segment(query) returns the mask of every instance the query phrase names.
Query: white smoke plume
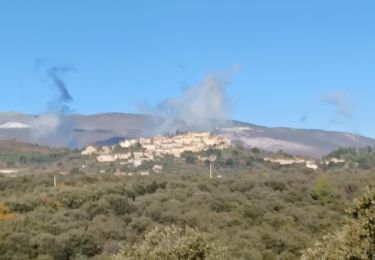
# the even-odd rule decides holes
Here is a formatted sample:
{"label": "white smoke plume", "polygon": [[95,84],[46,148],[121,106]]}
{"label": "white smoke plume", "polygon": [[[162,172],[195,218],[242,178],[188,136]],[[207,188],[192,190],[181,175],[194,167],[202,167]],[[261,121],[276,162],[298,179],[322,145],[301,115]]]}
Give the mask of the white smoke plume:
{"label": "white smoke plume", "polygon": [[31,125],[32,129],[32,137],[34,142],[57,147],[69,147],[73,148],[79,146],[74,136],[74,121],[70,116],[50,112],[52,113],[45,113],[34,117]]}
{"label": "white smoke plume", "polygon": [[166,99],[156,106],[152,108],[143,107],[143,112],[155,115],[163,118],[162,121],[158,121],[152,128],[152,133],[172,133],[178,130],[199,130],[210,131],[219,126],[227,126],[231,124],[231,103],[226,90],[230,83],[234,73],[238,71],[239,65],[227,71],[209,74],[201,82],[186,89],[181,97]]}

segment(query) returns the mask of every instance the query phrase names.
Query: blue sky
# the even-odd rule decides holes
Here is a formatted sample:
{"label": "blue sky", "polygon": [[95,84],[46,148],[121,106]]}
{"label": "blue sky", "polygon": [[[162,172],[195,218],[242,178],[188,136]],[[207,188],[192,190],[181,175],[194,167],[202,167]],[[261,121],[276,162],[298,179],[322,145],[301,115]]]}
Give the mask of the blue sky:
{"label": "blue sky", "polygon": [[178,97],[186,87],[200,81],[208,74],[229,69],[238,64],[241,68],[233,77],[227,89],[232,105],[232,117],[236,119],[262,125],[349,131],[375,137],[375,51],[375,1],[320,0],[310,1],[193,0],[187,1],[168,0],[152,1],[109,0],[105,1],[71,0],[58,1],[36,0],[2,0],[0,4],[0,111],[17,111],[31,113],[43,113],[55,93],[36,64],[41,61],[47,64],[75,68],[64,76],[71,95],[74,99],[71,108],[78,113],[117,112],[138,112],[138,104],[144,102],[154,105],[166,98]]}

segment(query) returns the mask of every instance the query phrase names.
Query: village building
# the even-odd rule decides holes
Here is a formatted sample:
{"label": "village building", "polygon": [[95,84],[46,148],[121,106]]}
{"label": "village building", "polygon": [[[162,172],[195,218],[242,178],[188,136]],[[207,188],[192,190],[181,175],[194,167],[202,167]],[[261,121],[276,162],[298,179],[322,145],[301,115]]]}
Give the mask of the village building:
{"label": "village building", "polygon": [[107,146],[103,146],[100,151],[101,154],[108,155],[112,153],[112,151],[111,147]]}
{"label": "village building", "polygon": [[[139,151],[123,153],[114,153],[112,147],[104,146],[99,150],[94,147],[90,146],[85,149],[82,154],[87,155],[94,154],[98,154],[97,159],[98,162],[109,162],[120,161],[121,165],[131,164],[135,167],[139,167],[146,161],[154,161],[156,157],[162,157],[167,155],[171,155],[178,158],[185,152],[189,151],[194,153],[207,150],[212,147],[216,149],[224,149],[230,147],[230,140],[222,136],[212,135],[207,132],[200,133],[192,132],[187,133],[170,137],[160,136],[156,136],[152,138],[142,138],[125,140],[119,143],[119,146],[123,148],[129,148],[138,144],[140,149]],[[161,172],[161,166],[155,165],[154,172]]]}
{"label": "village building", "polygon": [[125,140],[119,143],[119,146],[123,148],[128,148],[137,144],[138,142],[138,140],[133,139],[131,140]]}
{"label": "village building", "polygon": [[149,175],[149,171],[141,171],[140,174],[142,176],[148,176]]}
{"label": "village building", "polygon": [[98,150],[93,146],[89,146],[85,148],[81,153],[83,155],[88,155],[97,154],[98,152]]}
{"label": "village building", "polygon": [[105,154],[97,156],[97,158],[96,158],[98,162],[103,162],[101,163],[108,162],[113,162],[117,160],[115,156],[113,155],[108,154]]}
{"label": "village building", "polygon": [[163,166],[159,165],[155,164],[152,169],[153,171],[157,173],[161,173],[163,168],[161,167]]}

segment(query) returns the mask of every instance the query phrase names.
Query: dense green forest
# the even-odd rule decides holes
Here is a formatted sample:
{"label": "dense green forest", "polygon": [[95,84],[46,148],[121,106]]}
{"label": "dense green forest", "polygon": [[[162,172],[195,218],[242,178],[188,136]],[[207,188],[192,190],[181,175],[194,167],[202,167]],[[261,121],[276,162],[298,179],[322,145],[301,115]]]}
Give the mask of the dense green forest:
{"label": "dense green forest", "polygon": [[[0,176],[0,259],[169,259],[153,257],[161,252],[180,252],[184,247],[197,254],[179,255],[181,259],[299,259],[303,252],[309,252],[311,259],[319,254],[318,249],[306,251],[324,236],[342,228],[348,221],[344,211],[357,199],[375,186],[374,167],[358,167],[363,164],[332,165],[316,171],[298,165],[282,166],[262,161],[265,153],[256,149],[250,150],[237,148],[224,151],[206,151],[207,154],[216,154],[218,159],[214,166],[215,178],[209,180],[207,162],[197,161],[198,155],[188,153],[179,159],[166,157],[160,162],[164,169],[162,173],[145,176],[115,176],[108,171],[104,175],[93,170],[98,165],[89,158],[81,158],[77,152],[61,150],[52,152],[38,151],[39,157],[46,159],[46,164],[63,165],[71,174],[57,176],[57,186],[53,187],[54,168],[49,169],[50,173],[23,175],[15,177]],[[356,160],[356,156],[373,156],[369,149],[353,155],[349,149],[339,151],[331,155]],[[4,153],[2,157],[14,161],[14,165],[22,165],[21,157],[15,153],[10,157]],[[115,171],[120,165],[107,164],[108,169]],[[87,168],[74,171],[82,163],[88,164]],[[34,167],[34,161],[22,163]],[[141,256],[146,250],[150,255]],[[287,156],[281,153],[273,156]]]}
{"label": "dense green forest", "polygon": [[314,247],[304,250],[301,260],[316,259],[375,259],[375,192],[367,192],[366,194],[357,200],[355,202],[346,212],[347,216],[345,223],[340,229],[325,236],[314,244]]}

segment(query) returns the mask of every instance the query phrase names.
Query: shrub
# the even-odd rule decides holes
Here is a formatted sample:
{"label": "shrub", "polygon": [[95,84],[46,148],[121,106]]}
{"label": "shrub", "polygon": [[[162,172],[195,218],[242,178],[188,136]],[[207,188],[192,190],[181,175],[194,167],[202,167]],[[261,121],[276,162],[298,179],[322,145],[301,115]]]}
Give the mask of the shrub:
{"label": "shrub", "polygon": [[314,200],[319,200],[322,204],[329,203],[333,200],[334,195],[334,191],[333,187],[325,177],[319,177],[316,181],[312,191],[311,196]]}
{"label": "shrub", "polygon": [[220,246],[213,238],[206,233],[201,232],[195,229],[189,227],[181,228],[173,225],[163,228],[156,227],[151,232],[147,233],[143,241],[135,244],[130,248],[122,247],[119,253],[113,257],[116,260],[131,259],[149,260],[147,259],[160,260],[189,259],[225,259],[225,248]]}
{"label": "shrub", "polygon": [[0,203],[0,221],[11,221],[15,219],[15,215],[11,213],[9,208],[7,206],[2,203]]}
{"label": "shrub", "polygon": [[321,241],[316,242],[313,248],[308,249],[303,252],[302,259],[306,260],[325,259],[374,259],[375,257],[375,193],[368,193],[361,198],[348,212],[350,218],[345,226],[340,230],[323,237]]}

